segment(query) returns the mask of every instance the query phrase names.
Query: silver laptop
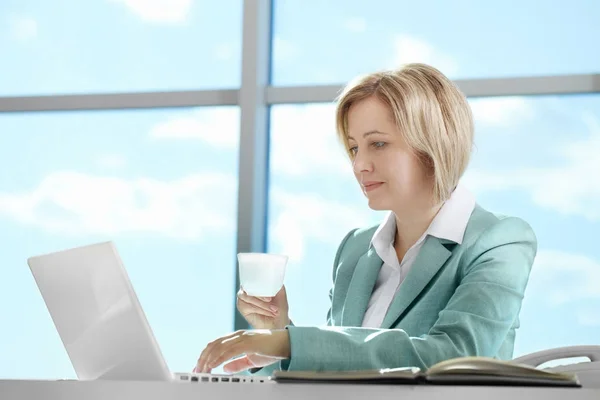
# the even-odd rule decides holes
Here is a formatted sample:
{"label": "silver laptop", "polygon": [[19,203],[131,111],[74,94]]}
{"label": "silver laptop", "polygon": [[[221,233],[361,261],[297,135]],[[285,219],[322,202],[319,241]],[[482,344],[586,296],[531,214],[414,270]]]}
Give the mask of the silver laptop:
{"label": "silver laptop", "polygon": [[171,373],[159,347],[116,248],[112,242],[104,242],[28,258],[28,264],[66,350],[79,380],[153,380],[187,382],[265,383],[272,381],[267,377],[255,377],[243,375]]}

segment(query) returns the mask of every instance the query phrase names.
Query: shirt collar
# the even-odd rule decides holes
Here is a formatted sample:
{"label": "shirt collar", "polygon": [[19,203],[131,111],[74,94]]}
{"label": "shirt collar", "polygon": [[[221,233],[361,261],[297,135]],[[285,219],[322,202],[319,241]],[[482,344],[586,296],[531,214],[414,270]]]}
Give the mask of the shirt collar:
{"label": "shirt collar", "polygon": [[476,203],[475,199],[471,192],[467,190],[464,186],[458,185],[456,189],[442,207],[428,228],[428,234],[443,239],[449,240],[458,244],[462,244],[465,232],[472,213],[475,207]]}
{"label": "shirt collar", "polygon": [[[442,239],[446,239],[458,244],[462,243],[468,222],[476,204],[474,196],[463,186],[459,184],[450,197],[443,205],[432,221],[430,225],[420,240],[429,235]],[[383,246],[389,246],[394,241],[396,227],[395,216],[393,212],[389,212],[372,237],[371,244],[377,250]]]}

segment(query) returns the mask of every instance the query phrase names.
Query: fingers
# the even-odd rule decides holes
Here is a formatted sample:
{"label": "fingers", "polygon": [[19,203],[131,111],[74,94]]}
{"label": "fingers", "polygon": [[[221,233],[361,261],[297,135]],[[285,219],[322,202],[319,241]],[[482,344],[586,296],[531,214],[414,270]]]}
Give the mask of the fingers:
{"label": "fingers", "polygon": [[239,330],[229,335],[224,336],[213,341],[208,344],[202,352],[197,362],[196,369],[193,371],[198,373],[206,371],[207,362],[210,356],[216,348],[221,345],[221,343],[225,342],[229,340],[233,337],[239,336]]}
{"label": "fingers", "polygon": [[244,342],[241,342],[229,345],[224,345],[214,349],[213,351],[209,356],[206,363],[204,372],[211,372],[212,369],[217,367],[227,361],[237,356],[240,356],[244,354]]}
{"label": "fingers", "polygon": [[[226,369],[230,371],[247,369],[253,367],[261,367],[272,364],[278,360],[290,357],[289,337],[287,331],[279,330],[257,330],[247,331],[241,330],[212,342],[207,347],[202,353],[197,363],[195,372],[204,373],[210,373],[213,369],[227,361],[231,360],[227,365]],[[243,355],[243,357],[233,360],[235,358]]]}
{"label": "fingers", "polygon": [[254,365],[247,356],[243,356],[232,361],[224,365],[223,368],[224,372],[234,374],[254,367]]}
{"label": "fingers", "polygon": [[277,317],[279,314],[277,308],[274,309],[275,311],[269,308],[265,309],[254,304],[249,303],[241,299],[239,299],[238,307],[242,315],[246,316],[252,314],[258,314],[273,318]]}
{"label": "fingers", "polygon": [[276,317],[279,311],[277,307],[267,302],[262,300],[258,297],[249,296],[244,292],[240,291],[238,294],[238,299],[240,302],[239,306],[241,313],[246,314],[255,313],[271,317]]}
{"label": "fingers", "polygon": [[201,354],[196,367],[195,372],[206,373],[210,373],[212,369],[226,361],[236,356],[243,354],[243,342],[242,338],[244,331],[238,331],[220,338],[208,344]]}
{"label": "fingers", "polygon": [[204,367],[207,358],[210,353],[212,348],[215,344],[215,342],[210,342],[205,348],[198,359],[196,366],[194,370],[195,373],[199,373],[203,372]]}
{"label": "fingers", "polygon": [[267,302],[267,303],[272,301],[273,297],[268,297],[252,296],[248,295],[243,288],[241,286],[237,294],[238,296],[243,294],[244,295],[249,297],[253,297],[265,302]]}
{"label": "fingers", "polygon": [[268,303],[272,301],[273,299],[273,297],[268,297],[252,296],[248,295],[243,288],[242,286],[238,292],[238,296],[241,295],[242,295],[258,299],[264,302]]}

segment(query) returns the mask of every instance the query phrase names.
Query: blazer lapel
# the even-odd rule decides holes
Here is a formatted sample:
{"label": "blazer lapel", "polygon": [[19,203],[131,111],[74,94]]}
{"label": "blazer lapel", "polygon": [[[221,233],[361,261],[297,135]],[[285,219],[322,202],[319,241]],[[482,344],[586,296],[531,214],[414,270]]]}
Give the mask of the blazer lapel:
{"label": "blazer lapel", "polygon": [[444,245],[440,239],[432,236],[428,236],[420,250],[418,255],[394,298],[382,323],[381,328],[386,329],[391,328],[392,324],[400,318],[403,313],[421,292],[444,264],[452,253]]}
{"label": "blazer lapel", "polygon": [[358,261],[349,286],[342,312],[342,326],[361,326],[373,289],[383,262],[371,246],[367,253],[362,256]]}

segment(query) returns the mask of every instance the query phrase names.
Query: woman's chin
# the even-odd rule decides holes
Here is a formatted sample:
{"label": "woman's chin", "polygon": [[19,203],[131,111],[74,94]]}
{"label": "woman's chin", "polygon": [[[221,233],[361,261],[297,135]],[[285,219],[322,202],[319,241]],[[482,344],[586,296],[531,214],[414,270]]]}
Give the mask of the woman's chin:
{"label": "woman's chin", "polygon": [[368,198],[368,204],[369,208],[375,211],[380,211],[389,209],[381,200],[377,199]]}

